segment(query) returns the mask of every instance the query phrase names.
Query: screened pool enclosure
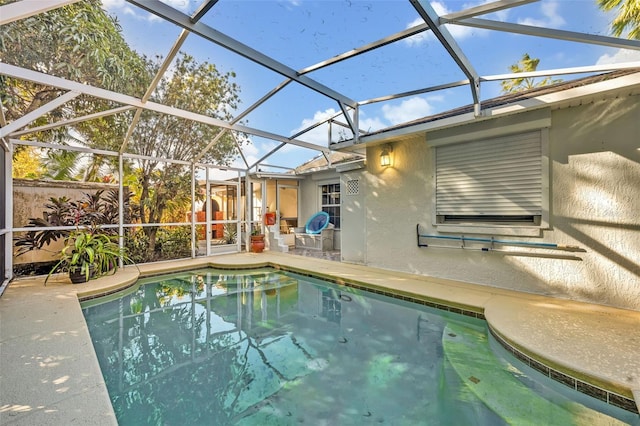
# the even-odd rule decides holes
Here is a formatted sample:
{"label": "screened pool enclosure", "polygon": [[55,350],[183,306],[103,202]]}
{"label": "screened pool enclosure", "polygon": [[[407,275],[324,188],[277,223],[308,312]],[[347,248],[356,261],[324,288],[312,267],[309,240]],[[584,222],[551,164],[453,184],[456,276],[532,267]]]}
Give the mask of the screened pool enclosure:
{"label": "screened pool enclosure", "polygon": [[[274,202],[278,221],[299,225],[298,206],[302,199],[295,168],[306,158],[321,155],[331,169],[331,151],[350,153],[352,159],[365,159],[368,149],[404,135],[404,124],[428,114],[384,122],[375,119],[377,112],[407,110],[421,95],[450,99],[427,110],[432,115],[470,104],[477,121],[484,118],[483,100],[497,96],[501,81],[583,75],[640,67],[640,62],[595,63],[590,61],[568,68],[548,60],[544,70],[503,73],[517,58],[497,59],[501,44],[488,44],[485,38],[489,33],[506,40],[517,36],[524,52],[542,40],[552,43],[557,53],[585,46],[602,50],[602,54],[640,51],[640,41],[604,35],[592,22],[572,22],[559,29],[557,23],[529,22],[517,16],[542,13],[540,3],[534,0],[501,0],[453,11],[463,3],[434,4],[423,0],[384,2],[273,2],[128,0],[125,5],[104,1],[108,13],[122,23],[124,39],[106,57],[96,58],[92,28],[61,28],[54,34],[29,28],[52,29],[40,22],[60,22],[77,12],[81,24],[103,15],[90,9],[100,2],[53,0],[44,2],[8,0],[0,5],[2,106],[0,118],[0,200],[0,229],[2,288],[14,277],[16,265],[54,260],[60,232],[95,223],[119,236],[119,245],[129,249],[137,263],[209,255],[219,252],[248,250],[247,237],[253,232],[264,232],[266,209]],[[215,109],[201,110],[166,94],[181,92],[176,75],[197,63],[212,62],[223,71],[217,75],[224,88]],[[130,85],[120,83],[117,62],[136,51],[144,53],[153,65],[143,88],[129,73]],[[84,59],[75,62],[75,56],[100,63],[99,79],[87,79]],[[294,208],[285,210],[279,202],[295,190]],[[187,140],[167,137],[176,127],[190,133]],[[61,59],[49,50],[49,40],[68,55]],[[421,70],[417,79],[403,78],[414,70]],[[38,248],[20,252],[28,243]],[[50,247],[46,236],[57,234]],[[241,99],[235,81],[244,89]],[[136,22],[141,28],[133,38]],[[35,157],[38,164],[28,168]]]}

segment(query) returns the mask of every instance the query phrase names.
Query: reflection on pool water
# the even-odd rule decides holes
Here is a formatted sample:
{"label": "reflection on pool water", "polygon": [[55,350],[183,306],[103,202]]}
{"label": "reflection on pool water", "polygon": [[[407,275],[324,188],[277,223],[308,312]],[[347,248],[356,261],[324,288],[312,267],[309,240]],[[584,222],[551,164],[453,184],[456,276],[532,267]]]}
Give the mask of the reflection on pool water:
{"label": "reflection on pool water", "polygon": [[565,389],[560,385],[537,376],[490,341],[484,321],[302,276],[266,268],[241,271],[203,269],[140,280],[140,285],[110,300],[100,299],[83,303],[83,310],[117,418],[120,425],[286,425],[290,424],[337,425],[386,424],[390,425],[611,424],[634,421],[635,415]]}

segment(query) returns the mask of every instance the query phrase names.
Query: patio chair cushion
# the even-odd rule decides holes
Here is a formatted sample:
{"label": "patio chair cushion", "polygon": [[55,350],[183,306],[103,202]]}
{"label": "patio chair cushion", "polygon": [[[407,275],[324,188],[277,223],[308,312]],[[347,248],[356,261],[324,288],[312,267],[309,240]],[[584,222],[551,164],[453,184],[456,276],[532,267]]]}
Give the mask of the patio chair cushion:
{"label": "patio chair cushion", "polygon": [[326,228],[329,224],[329,215],[325,212],[321,211],[308,218],[310,219],[306,222],[305,229],[306,233],[311,234],[320,234],[322,230]]}

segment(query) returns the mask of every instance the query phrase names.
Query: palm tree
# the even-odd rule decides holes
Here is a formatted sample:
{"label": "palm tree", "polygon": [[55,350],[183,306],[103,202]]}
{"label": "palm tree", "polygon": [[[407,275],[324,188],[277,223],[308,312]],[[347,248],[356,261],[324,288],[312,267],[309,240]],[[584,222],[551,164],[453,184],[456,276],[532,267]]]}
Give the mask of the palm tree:
{"label": "palm tree", "polygon": [[640,39],[640,1],[636,0],[597,0],[599,7],[605,11],[610,11],[614,9],[618,9],[618,14],[611,25],[612,34],[618,37],[620,37],[628,28],[629,32],[627,36],[630,39]]}
{"label": "palm tree", "polygon": [[[547,77],[540,81],[536,81],[532,76],[527,78],[518,78],[507,80],[501,82],[502,92],[505,93],[513,93],[557,83],[563,81],[560,79],[551,79],[551,77]],[[541,59],[535,58],[531,58],[528,53],[525,53],[519,62],[510,66],[509,68],[512,73],[532,72],[536,70]]]}

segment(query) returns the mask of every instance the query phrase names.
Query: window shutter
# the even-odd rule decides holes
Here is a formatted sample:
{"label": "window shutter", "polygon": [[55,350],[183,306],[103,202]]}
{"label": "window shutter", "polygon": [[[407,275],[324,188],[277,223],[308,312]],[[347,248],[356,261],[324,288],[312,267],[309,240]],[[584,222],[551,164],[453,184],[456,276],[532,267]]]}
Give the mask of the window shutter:
{"label": "window shutter", "polygon": [[437,215],[542,215],[542,182],[541,137],[540,131],[522,134],[437,147],[436,152],[436,191]]}

